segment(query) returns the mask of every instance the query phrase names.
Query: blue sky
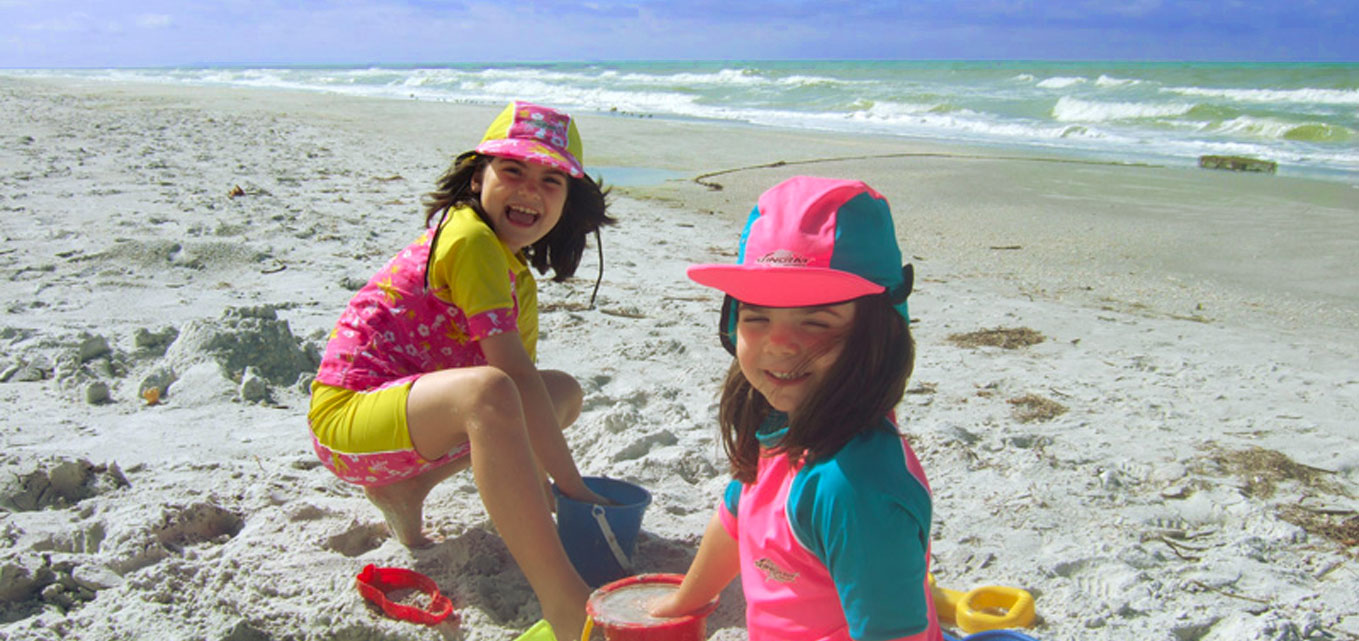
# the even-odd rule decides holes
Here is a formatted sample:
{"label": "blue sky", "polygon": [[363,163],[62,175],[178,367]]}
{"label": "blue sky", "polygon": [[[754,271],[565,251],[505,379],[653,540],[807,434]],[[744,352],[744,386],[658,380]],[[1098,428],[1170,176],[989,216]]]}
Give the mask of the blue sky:
{"label": "blue sky", "polygon": [[668,59],[1058,59],[1359,61],[1359,0],[924,0],[913,2],[810,0],[779,2],[756,0],[629,0],[490,2],[479,0],[188,0],[0,0],[0,67],[94,67],[211,64],[306,64],[392,62],[473,62]]}

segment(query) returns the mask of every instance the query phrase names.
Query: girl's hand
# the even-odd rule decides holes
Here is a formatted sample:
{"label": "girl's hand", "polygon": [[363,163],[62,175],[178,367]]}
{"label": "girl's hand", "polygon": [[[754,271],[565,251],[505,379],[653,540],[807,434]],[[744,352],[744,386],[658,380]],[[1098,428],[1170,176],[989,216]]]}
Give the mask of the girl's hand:
{"label": "girl's hand", "polygon": [[668,618],[686,615],[707,606],[740,573],[739,544],[724,528],[719,511],[711,517],[695,558],[678,589],[672,593],[659,598],[647,605],[647,611],[654,617]]}
{"label": "girl's hand", "polygon": [[659,618],[671,618],[681,616],[688,613],[691,609],[682,607],[678,599],[678,592],[672,592],[672,593],[659,597],[648,605],[648,612],[651,616]]}
{"label": "girl's hand", "polygon": [[592,492],[590,493],[594,495],[590,502],[601,505],[612,506],[619,505],[616,501]]}
{"label": "girl's hand", "polygon": [[618,505],[615,501],[598,494],[593,491],[581,481],[579,485],[575,487],[569,487],[560,482],[555,485],[557,492],[573,500],[584,503],[603,505],[607,506]]}

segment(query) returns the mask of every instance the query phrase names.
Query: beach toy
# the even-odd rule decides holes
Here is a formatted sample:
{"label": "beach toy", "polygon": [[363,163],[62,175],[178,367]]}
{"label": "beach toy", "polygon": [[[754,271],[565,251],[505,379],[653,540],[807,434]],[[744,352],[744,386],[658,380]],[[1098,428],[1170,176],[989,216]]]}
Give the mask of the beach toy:
{"label": "beach toy", "polygon": [[651,501],[651,494],[641,487],[621,480],[598,477],[584,477],[584,483],[594,492],[613,501],[615,505],[600,505],[578,501],[565,496],[553,485],[557,506],[557,530],[564,548],[574,567],[588,585],[593,588],[614,580],[633,574],[632,561],[644,511]]}
{"label": "beach toy", "polygon": [[[514,640],[516,641],[557,641],[552,628],[546,620],[540,620]],[[580,641],[586,641],[584,638]]]}
{"label": "beach toy", "polygon": [[649,615],[649,608],[656,600],[677,590],[684,577],[680,574],[643,574],[614,581],[599,588],[592,593],[586,604],[587,619],[580,641],[588,641],[594,626],[600,627],[605,641],[704,641],[706,634],[706,618],[718,605],[717,597],[697,611],[680,617],[659,618]]}
{"label": "beach toy", "polygon": [[941,621],[955,625],[964,632],[969,633],[1015,628],[1029,627],[1035,619],[1035,603],[1031,594],[1023,589],[1003,586],[981,586],[965,593],[938,587],[931,573],[929,580],[937,613]]}
{"label": "beach toy", "polygon": [[[356,586],[361,594],[369,601],[380,607],[388,616],[401,620],[430,625],[435,625],[445,620],[453,611],[451,600],[441,594],[436,583],[424,574],[402,568],[380,568],[369,563],[356,577]],[[424,609],[391,601],[387,595],[400,590],[416,590],[427,594],[430,599],[428,607]]]}

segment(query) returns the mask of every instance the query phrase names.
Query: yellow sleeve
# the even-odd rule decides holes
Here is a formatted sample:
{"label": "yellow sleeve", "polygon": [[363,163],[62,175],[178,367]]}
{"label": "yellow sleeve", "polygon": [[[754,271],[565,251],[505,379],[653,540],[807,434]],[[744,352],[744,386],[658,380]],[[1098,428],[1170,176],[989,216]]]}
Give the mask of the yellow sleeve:
{"label": "yellow sleeve", "polygon": [[469,207],[451,211],[438,236],[436,246],[431,249],[434,254],[430,274],[430,285],[436,295],[459,308],[468,318],[493,310],[514,310],[515,304],[510,278],[512,257],[491,229]]}
{"label": "yellow sleeve", "polygon": [[528,265],[508,250],[490,227],[469,208],[461,208],[450,212],[431,251],[433,255],[430,273],[430,286],[437,297],[461,309],[468,320],[471,338],[478,340],[499,331],[517,331],[530,358],[536,362],[536,346],[538,335],[536,282]]}

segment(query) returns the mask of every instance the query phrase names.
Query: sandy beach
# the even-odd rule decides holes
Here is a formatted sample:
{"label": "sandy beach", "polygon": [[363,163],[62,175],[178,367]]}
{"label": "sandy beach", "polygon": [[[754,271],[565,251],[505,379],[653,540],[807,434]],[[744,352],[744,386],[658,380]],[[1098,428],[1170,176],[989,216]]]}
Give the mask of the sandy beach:
{"label": "sandy beach", "polygon": [[[625,479],[652,491],[635,562],[641,572],[683,572],[728,478],[714,422],[719,383],[729,360],[714,336],[719,297],[683,277],[687,264],[733,260],[741,223],[762,190],[795,173],[864,179],[889,198],[918,280],[911,302],[919,360],[898,414],[931,479],[935,497],[934,576],[955,591],[988,584],[1024,587],[1036,597],[1039,641],[1273,641],[1359,639],[1359,184],[1281,176],[1073,161],[1030,153],[610,114],[579,114],[587,169],[617,183],[612,211],[621,221],[603,235],[604,279],[590,308],[598,260],[591,246],[574,280],[540,282],[540,366],[570,371],[585,387],[585,410],[567,436],[583,473]],[[310,93],[0,77],[0,408],[0,640],[513,639],[541,616],[530,589],[490,525],[467,473],[436,488],[425,508],[427,525],[444,542],[415,552],[388,538],[378,510],[314,459],[306,433],[306,390],[328,331],[351,294],[421,229],[419,199],[453,155],[472,146],[500,106],[367,99]],[[364,603],[352,581],[365,564],[419,569],[451,597],[460,619],[429,628],[388,619]],[[711,640],[745,640],[741,591],[734,583],[707,624]]]}

